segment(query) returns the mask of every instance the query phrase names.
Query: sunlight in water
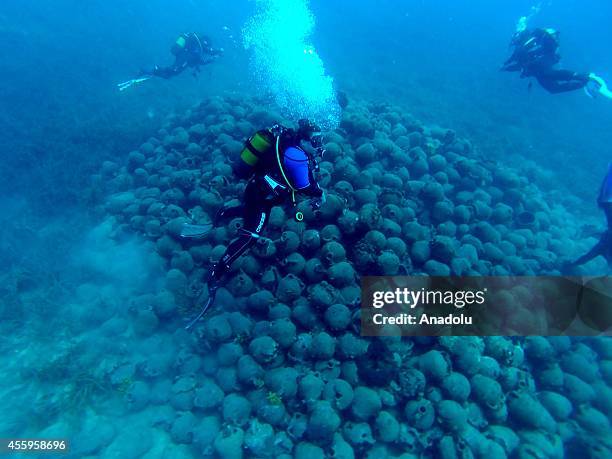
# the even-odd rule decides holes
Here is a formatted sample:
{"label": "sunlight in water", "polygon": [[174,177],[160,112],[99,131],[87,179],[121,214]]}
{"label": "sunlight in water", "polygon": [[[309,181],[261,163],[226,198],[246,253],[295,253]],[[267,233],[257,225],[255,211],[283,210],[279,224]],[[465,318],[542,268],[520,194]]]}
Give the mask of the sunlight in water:
{"label": "sunlight in water", "polygon": [[326,129],[333,129],[339,125],[340,108],[337,102],[332,77],[326,74],[323,61],[310,41],[315,22],[307,0],[256,0],[256,14],[247,24],[243,32],[244,46],[251,51],[251,63],[254,76],[257,82],[262,88],[271,93],[278,105],[285,111],[285,115],[291,119],[310,118]]}

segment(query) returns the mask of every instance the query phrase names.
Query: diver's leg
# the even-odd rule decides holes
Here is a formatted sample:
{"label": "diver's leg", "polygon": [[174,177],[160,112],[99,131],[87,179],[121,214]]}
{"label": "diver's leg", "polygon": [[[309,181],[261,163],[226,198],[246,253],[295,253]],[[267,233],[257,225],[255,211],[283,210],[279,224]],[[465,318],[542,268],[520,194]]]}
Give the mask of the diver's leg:
{"label": "diver's leg", "polygon": [[574,267],[582,265],[592,260],[598,256],[603,254],[605,249],[604,244],[603,238],[585,254],[569,264],[570,267]]}
{"label": "diver's leg", "polygon": [[511,64],[504,65],[501,69],[502,71],[515,72],[520,70],[521,69],[521,65],[517,63],[509,63]]}
{"label": "diver's leg", "polygon": [[209,280],[216,284],[221,278],[230,268],[232,264],[256,242],[267,223],[274,201],[270,200],[258,180],[255,179],[250,181],[245,190],[244,204],[242,207],[244,210],[244,227],[240,230],[242,234],[238,238],[231,242],[226,251],[219,262],[213,266],[212,270],[209,276]]}
{"label": "diver's leg", "polygon": [[267,222],[269,215],[269,209],[260,208],[253,211],[253,218],[240,230],[242,234],[237,238],[231,242],[226,251],[218,263],[214,265],[209,278],[213,283],[217,283],[224,274],[228,272],[232,264],[251,247],[255,244]]}
{"label": "diver's leg", "polygon": [[552,79],[547,75],[537,75],[536,78],[541,87],[551,94],[554,94],[560,92],[558,89],[558,84],[556,80]]}
{"label": "diver's leg", "polygon": [[171,78],[183,72],[187,67],[187,63],[184,59],[177,57],[173,65],[165,67],[155,66],[152,72],[152,75],[162,78],[167,79]]}
{"label": "diver's leg", "polygon": [[559,92],[568,92],[573,91],[584,88],[586,86],[586,82],[579,80],[572,80],[574,81],[569,81],[560,83],[559,86]]}
{"label": "diver's leg", "polygon": [[578,80],[583,81],[588,81],[588,76],[586,75],[579,74],[575,72],[569,70],[559,69],[555,69],[557,70],[552,70],[547,73],[553,77],[553,78],[559,81],[574,81]]}
{"label": "diver's leg", "polygon": [[606,203],[603,207],[604,212],[606,217],[608,228],[608,230],[612,230],[612,203]]}
{"label": "diver's leg", "polygon": [[612,205],[606,204],[602,206],[607,220],[608,230],[604,232],[600,239],[588,252],[572,262],[566,263],[565,270],[571,269],[584,264],[601,255],[605,257],[609,265],[612,263],[610,243],[610,236],[612,229]]}
{"label": "diver's leg", "polygon": [[230,243],[219,263],[215,267],[213,276],[218,279],[230,269],[233,262],[249,249],[256,241],[256,236],[252,233],[246,233],[246,232]]}
{"label": "diver's leg", "polygon": [[159,77],[164,79],[168,79],[176,75],[177,74],[176,70],[174,66],[162,67],[160,67],[156,65],[153,69],[151,73],[154,76]]}
{"label": "diver's leg", "polygon": [[571,90],[581,89],[587,85],[590,79],[588,74],[579,73],[567,70],[560,69],[555,71],[557,79],[561,82],[561,86],[567,91],[573,91]]}
{"label": "diver's leg", "polygon": [[573,91],[584,87],[587,83],[580,81],[561,81],[548,78],[544,78],[538,77],[537,79],[540,85],[551,94],[555,94]]}
{"label": "diver's leg", "polygon": [[222,219],[228,219],[240,217],[244,216],[245,208],[245,204],[239,204],[239,205],[228,207],[222,207],[217,213],[215,217],[215,225]]}
{"label": "diver's leg", "polygon": [[536,78],[541,86],[549,92],[554,94],[572,91],[583,88],[589,81],[588,75],[579,74],[568,70],[551,70],[547,72],[536,76]]}

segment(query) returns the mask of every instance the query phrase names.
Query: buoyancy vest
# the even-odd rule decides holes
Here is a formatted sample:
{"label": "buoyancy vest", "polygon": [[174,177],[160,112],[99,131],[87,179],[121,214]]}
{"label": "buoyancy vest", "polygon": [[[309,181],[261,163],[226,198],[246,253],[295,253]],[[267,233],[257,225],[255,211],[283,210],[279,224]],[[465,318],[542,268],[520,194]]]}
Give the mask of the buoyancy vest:
{"label": "buoyancy vest", "polygon": [[291,191],[292,198],[295,202],[295,192],[309,186],[310,182],[309,175],[309,158],[306,152],[298,146],[292,144],[284,145],[282,136],[275,135],[269,130],[260,130],[247,140],[240,156],[243,169],[248,168],[251,174],[259,172]]}

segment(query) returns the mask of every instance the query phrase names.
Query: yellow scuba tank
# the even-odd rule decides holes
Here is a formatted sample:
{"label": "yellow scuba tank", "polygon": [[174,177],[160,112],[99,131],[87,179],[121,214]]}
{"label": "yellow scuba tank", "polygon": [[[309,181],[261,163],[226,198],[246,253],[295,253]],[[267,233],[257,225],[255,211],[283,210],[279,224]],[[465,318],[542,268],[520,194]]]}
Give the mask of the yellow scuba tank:
{"label": "yellow scuba tank", "polygon": [[175,43],[176,46],[180,48],[184,48],[186,44],[186,36],[183,34],[177,38],[177,39]]}
{"label": "yellow scuba tank", "polygon": [[185,34],[181,34],[174,43],[171,48],[171,53],[175,56],[176,56],[184,51],[187,43],[187,35]]}
{"label": "yellow scuba tank", "polygon": [[257,132],[246,141],[245,146],[240,155],[242,162],[251,167],[255,167],[264,156],[270,152],[274,145],[274,137],[268,130],[261,130]]}

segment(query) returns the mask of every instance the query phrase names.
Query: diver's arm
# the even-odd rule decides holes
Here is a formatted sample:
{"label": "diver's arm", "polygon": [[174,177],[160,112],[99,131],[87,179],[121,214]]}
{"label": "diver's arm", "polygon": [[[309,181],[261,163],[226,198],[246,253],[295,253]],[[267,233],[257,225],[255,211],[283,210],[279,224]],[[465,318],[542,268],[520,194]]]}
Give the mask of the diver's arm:
{"label": "diver's arm", "polygon": [[218,58],[222,56],[224,51],[222,48],[217,49],[212,47],[207,46],[200,49],[195,57],[194,61],[197,62],[196,66],[202,66],[210,64],[214,62]]}
{"label": "diver's arm", "polygon": [[510,63],[506,63],[502,66],[500,70],[505,71],[512,72],[516,71],[521,70],[522,67],[520,63],[516,62],[512,62]]}
{"label": "diver's arm", "polygon": [[309,183],[307,187],[300,189],[299,191],[307,196],[314,198],[321,198],[323,195],[323,191],[316,179],[313,168],[316,166],[310,161],[308,167],[308,179]]}
{"label": "diver's arm", "polygon": [[299,192],[304,194],[307,196],[314,198],[321,198],[323,194],[323,190],[322,189],[317,182],[313,182],[311,177],[311,181],[308,187],[299,190]]}
{"label": "diver's arm", "polygon": [[313,171],[309,167],[309,180],[310,182],[308,187],[298,190],[302,193],[310,197],[310,204],[313,210],[319,209],[326,201],[325,194],[323,190],[318,183],[314,177]]}
{"label": "diver's arm", "polygon": [[518,47],[513,51],[511,56],[505,61],[501,68],[502,71],[518,71],[522,66],[521,62],[524,60],[524,50]]}
{"label": "diver's arm", "polygon": [[222,48],[212,48],[212,47],[207,50],[207,54],[213,58],[216,58],[222,56],[224,52],[224,49]]}
{"label": "diver's arm", "polygon": [[199,65],[203,66],[208,65],[212,63],[216,60],[216,57],[212,56],[205,56],[201,58],[199,64],[198,62],[198,67]]}
{"label": "diver's arm", "polygon": [[[315,172],[318,172],[319,168],[317,157],[310,156],[310,159],[308,167],[308,172],[309,186],[306,191],[307,195],[311,196],[315,200],[319,201],[316,203],[313,202],[313,206],[316,204],[320,207],[321,204],[325,202],[325,195],[315,176]],[[321,134],[315,136],[311,136],[308,141],[312,147],[316,150],[318,157],[322,158],[325,151]]]}
{"label": "diver's arm", "polygon": [[518,60],[518,51],[516,48],[508,59],[507,58],[502,67],[503,68],[504,68],[513,64],[516,64]]}

